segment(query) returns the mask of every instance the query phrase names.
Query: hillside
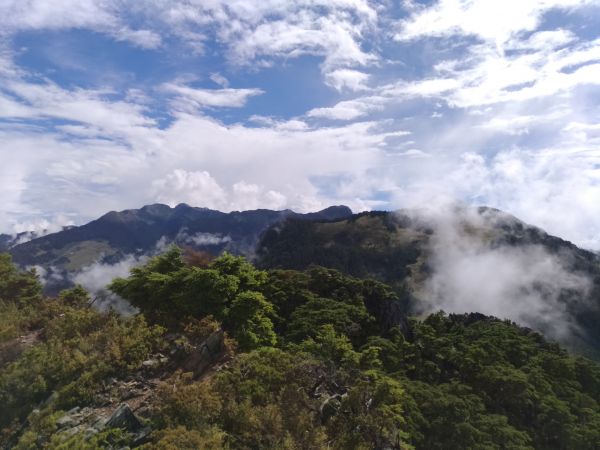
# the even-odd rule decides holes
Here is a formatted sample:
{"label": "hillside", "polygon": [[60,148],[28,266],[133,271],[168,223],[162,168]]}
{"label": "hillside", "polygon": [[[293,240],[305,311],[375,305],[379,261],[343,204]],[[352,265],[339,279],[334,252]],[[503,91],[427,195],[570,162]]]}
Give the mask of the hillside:
{"label": "hillside", "polygon": [[507,214],[490,208],[459,209],[434,213],[426,211],[369,212],[357,214],[349,218],[326,222],[302,222],[291,219],[267,232],[259,245],[257,262],[260,267],[303,270],[313,264],[329,267],[357,277],[371,277],[391,285],[412,314],[428,313],[440,309],[457,313],[480,311],[511,319],[534,328],[580,351],[597,356],[600,348],[600,332],[597,326],[600,321],[600,259],[597,254],[579,248],[571,243],[550,235]]}
{"label": "hillside", "polygon": [[40,285],[31,273],[19,273],[6,256],[0,257],[0,402],[0,440],[7,448],[84,449],[309,449],[596,449],[600,438],[600,366],[584,358],[574,357],[531,330],[481,314],[448,315],[437,312],[420,321],[399,315],[391,322],[385,312],[400,301],[390,287],[376,281],[353,278],[332,269],[314,267],[305,271],[282,270],[260,271],[242,259],[227,254],[202,267],[187,264],[178,249],[174,248],[134,270],[128,278],[115,280],[110,287],[140,309],[139,315],[127,318],[89,308],[89,296],[81,287],[62,292],[57,300],[42,299]]}
{"label": "hillside", "polygon": [[260,235],[269,227],[289,217],[305,220],[331,220],[350,216],[352,212],[346,206],[334,206],[315,213],[299,214],[289,210],[280,211],[260,210],[227,213],[180,204],[173,208],[160,204],[156,204],[119,212],[112,211],[85,225],[68,229],[13,246],[9,250],[16,262],[22,266],[41,266],[46,273],[48,281],[45,287],[48,292],[54,292],[71,284],[69,276],[88,265],[98,262],[110,264],[123,260],[128,255],[150,255],[158,253],[172,243],[205,251],[215,255],[225,251],[237,254],[249,255],[254,251]]}
{"label": "hillside", "polygon": [[401,301],[389,315],[410,314],[421,316],[440,310],[454,313],[479,312],[511,320],[534,329],[574,350],[595,358],[600,358],[600,332],[596,325],[600,319],[600,257],[527,224],[510,215],[491,208],[466,208],[407,210],[392,212],[369,212],[352,215],[348,208],[341,206],[328,208],[320,212],[302,215],[287,211],[262,210],[226,213],[181,204],[174,208],[163,205],[150,205],[137,210],[111,212],[88,224],[38,238],[10,248],[14,260],[23,267],[35,265],[42,272],[46,294],[56,294],[61,289],[82,283],[99,299],[96,304],[124,311],[132,310],[116,297],[101,290],[111,279],[125,274],[130,267],[144,263],[148,257],[164,251],[171,243],[216,255],[226,251],[247,256],[260,267],[303,270],[314,264],[335,269],[358,278],[373,278],[390,285]]}

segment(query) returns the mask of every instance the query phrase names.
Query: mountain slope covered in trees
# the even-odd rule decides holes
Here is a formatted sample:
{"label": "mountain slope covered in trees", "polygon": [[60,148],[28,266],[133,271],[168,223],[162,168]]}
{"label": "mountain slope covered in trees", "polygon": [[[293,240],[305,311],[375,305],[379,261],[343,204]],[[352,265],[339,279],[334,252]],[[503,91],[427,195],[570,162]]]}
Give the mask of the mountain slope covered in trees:
{"label": "mountain slope covered in trees", "polygon": [[[345,206],[333,206],[315,213],[299,214],[290,210],[274,211],[266,209],[228,213],[181,204],[173,208],[161,203],[118,212],[112,211],[89,223],[78,227],[73,227],[16,245],[11,245],[7,239],[5,243],[16,263],[22,266],[40,266],[46,273],[46,291],[53,293],[72,284],[70,277],[79,270],[94,263],[114,264],[129,256],[145,256],[158,253],[172,243],[208,252],[215,255],[224,251],[251,256],[262,233],[271,226],[291,217],[301,220],[329,220],[349,217],[353,212]],[[0,236],[0,249],[3,242]]]}
{"label": "mountain slope covered in trees", "polygon": [[20,273],[5,255],[0,258],[0,389],[2,442],[10,448],[83,449],[137,447],[152,449],[597,449],[600,441],[600,365],[582,357],[572,356],[534,331],[481,314],[432,314],[420,321],[398,313],[392,321],[385,312],[401,303],[394,289],[378,281],[351,277],[333,269],[313,266],[304,270],[259,270],[239,256],[224,255],[208,263],[185,257],[175,247],[111,284],[111,289],[138,307],[141,313],[128,318],[90,308],[88,293],[78,287],[63,292],[55,299],[44,299],[34,273]]}
{"label": "mountain slope covered in trees", "polygon": [[504,318],[508,317],[539,330],[579,351],[595,357],[600,355],[600,256],[527,224],[501,211],[483,208],[459,208],[433,215],[426,211],[364,212],[341,220],[300,222],[292,218],[264,233],[257,252],[258,267],[304,270],[314,264],[331,268],[356,277],[371,277],[390,285],[411,314],[423,314],[441,308],[460,313],[487,310]]}

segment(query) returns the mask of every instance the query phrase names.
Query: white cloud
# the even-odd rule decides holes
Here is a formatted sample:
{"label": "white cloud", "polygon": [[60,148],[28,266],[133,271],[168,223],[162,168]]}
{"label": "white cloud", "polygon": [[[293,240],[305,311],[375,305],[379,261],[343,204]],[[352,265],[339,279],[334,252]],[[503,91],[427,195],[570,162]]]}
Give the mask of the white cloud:
{"label": "white cloud", "polygon": [[417,10],[406,19],[401,20],[398,24],[399,29],[395,37],[398,41],[406,41],[430,36],[439,37],[445,37],[458,34],[475,36],[483,40],[492,42],[500,48],[513,37],[522,32],[535,30],[538,26],[541,18],[545,12],[557,8],[566,9],[579,7],[591,3],[586,0],[505,0],[501,2],[466,0],[440,0],[432,6]]}
{"label": "white cloud", "polygon": [[113,31],[113,33],[117,40],[127,41],[142,48],[149,49],[154,49],[159,47],[162,43],[162,38],[158,33],[148,30],[133,30],[126,27]]}
{"label": "white cloud", "polygon": [[343,101],[338,103],[331,107],[323,107],[310,110],[307,114],[308,117],[332,119],[335,120],[354,120],[366,116],[375,111],[383,109],[384,105],[387,101],[387,99],[383,97],[373,97],[364,97],[354,100]]}
{"label": "white cloud", "polygon": [[[393,29],[400,41],[390,42],[389,27],[396,12],[392,3],[361,0],[170,1],[71,1],[0,1],[0,137],[3,163],[0,167],[0,227],[11,232],[14,223],[42,223],[61,211],[80,222],[110,210],[136,207],[156,200],[226,209],[265,207],[315,210],[333,203],[349,203],[352,208],[390,207],[389,196],[408,201],[406,192],[419,193],[423,185],[440,194],[501,207],[584,245],[600,248],[597,197],[598,112],[594,105],[600,78],[600,41],[572,18],[557,21],[557,27],[543,18],[552,8],[563,19],[566,12],[592,3],[572,0],[488,2],[442,0],[427,7],[408,1],[410,15]],[[22,62],[11,38],[24,30],[88,29],[143,48],[158,48],[158,52],[143,52],[177,62],[181,41],[194,59],[201,50],[219,63],[187,77],[175,72],[171,81],[125,83],[91,89],[52,82],[53,72],[28,73],[14,61]],[[308,111],[289,108],[280,116],[269,109],[269,101],[251,101],[262,89],[233,89],[248,74],[266,67],[274,77],[293,70],[308,67],[333,89],[313,91],[311,82],[299,87],[283,77],[280,87],[305,97]],[[194,88],[196,82],[210,79],[219,89]],[[218,110],[223,122],[210,118],[217,108],[245,108],[237,111]],[[411,141],[400,141],[406,130],[412,131]]]}
{"label": "white cloud", "polygon": [[161,36],[153,31],[145,29],[134,30],[127,26],[123,12],[118,10],[118,1],[98,2],[91,0],[60,0],[49,3],[44,0],[5,0],[0,5],[0,36],[27,30],[88,29],[107,34],[121,41],[127,41],[137,46],[145,48],[155,48],[161,45]]}
{"label": "white cloud", "polygon": [[175,104],[183,109],[189,109],[190,106],[194,108],[213,107],[243,107],[249,98],[263,93],[262,89],[234,89],[230,88],[218,89],[202,89],[179,85],[171,83],[166,83],[162,88],[166,91],[176,94]]}
{"label": "white cloud", "polygon": [[532,34],[526,40],[515,38],[508,42],[506,46],[507,49],[529,50],[553,50],[564,46],[577,40],[576,36],[570,30],[558,29],[556,30],[549,30],[536,32]]}
{"label": "white cloud", "polygon": [[554,41],[550,40],[541,49],[529,40],[512,42],[513,47],[517,47],[517,42],[521,42],[529,51],[506,55],[497,51],[494,46],[482,45],[475,45],[468,50],[467,55],[459,60],[445,60],[435,65],[435,69],[439,76],[411,81],[400,81],[388,86],[380,87],[377,94],[387,99],[387,103],[402,101],[416,97],[442,99],[452,106],[463,108],[479,107],[492,104],[511,102],[524,102],[567,93],[580,86],[600,84],[600,38],[592,41],[576,43],[567,48],[556,50]]}
{"label": "white cloud", "polygon": [[163,178],[153,182],[153,187],[156,193],[156,199],[158,202],[165,203],[173,207],[179,203],[187,203],[191,205],[219,209],[225,205],[227,200],[227,194],[211,176],[207,171],[198,172],[188,172],[181,169],[177,169]]}
{"label": "white cloud", "polygon": [[92,293],[96,293],[105,289],[107,285],[111,283],[113,279],[120,277],[127,277],[131,269],[136,266],[143,264],[146,258],[139,259],[131,255],[129,255],[117,263],[112,264],[97,262],[85,267],[80,271],[72,276],[72,280],[75,284],[79,284]]}
{"label": "white cloud", "polygon": [[[9,35],[25,30],[70,29],[86,29],[106,34],[118,40],[125,40],[144,48],[158,48],[166,36],[174,36],[184,41],[195,51],[203,51],[207,34],[211,34],[226,47],[228,60],[240,64],[260,64],[276,58],[293,58],[307,54],[324,57],[324,69],[328,70],[345,65],[364,65],[375,60],[376,56],[361,50],[362,35],[372,29],[377,20],[376,7],[366,0],[304,0],[292,2],[281,0],[271,0],[260,2],[239,0],[234,2],[223,0],[204,2],[146,0],[142,2],[114,0],[99,2],[88,0],[60,0],[49,3],[43,0],[6,0],[0,4],[0,34]],[[126,25],[131,21],[143,27],[135,30]]]}
{"label": "white cloud", "polygon": [[60,231],[65,227],[74,225],[74,221],[70,218],[63,215],[59,214],[49,219],[43,218],[22,222],[13,223],[12,228],[13,235],[21,234],[15,244],[23,243],[35,238]]}
{"label": "white cloud", "polygon": [[479,154],[465,153],[460,164],[442,169],[445,173],[422,180],[416,180],[396,192],[396,205],[404,207],[419,207],[423,205],[444,205],[460,198],[474,205],[487,204],[508,211],[525,221],[540,227],[550,233],[572,241],[587,248],[600,249],[600,207],[597,200],[600,195],[600,150],[575,152],[560,148],[535,153],[515,150],[502,151],[488,161]]}
{"label": "white cloud", "polygon": [[101,134],[105,135],[120,136],[133,132],[137,127],[146,127],[154,124],[153,120],[144,115],[145,107],[123,101],[112,101],[107,99],[109,92],[79,89],[67,90],[49,81],[42,84],[26,82],[18,78],[5,79],[0,89],[0,101],[16,102],[10,99],[16,97],[19,101],[20,108],[9,108],[5,110],[0,110],[0,117],[21,119],[34,118],[55,118],[85,124],[88,132],[97,135]]}
{"label": "white cloud", "polygon": [[222,75],[218,73],[212,73],[209,78],[215,83],[223,88],[228,88],[230,83],[229,82],[227,78]]}
{"label": "white cloud", "polygon": [[346,89],[352,91],[358,91],[368,89],[366,82],[369,80],[369,74],[355,70],[347,69],[337,69],[326,74],[326,83],[340,91]]}
{"label": "white cloud", "polygon": [[224,236],[220,234],[209,233],[203,232],[199,232],[192,235],[189,235],[186,229],[180,231],[175,239],[176,242],[181,243],[193,244],[198,246],[211,245],[218,245],[227,243],[232,241],[231,236]]}
{"label": "white cloud", "polygon": [[431,157],[431,155],[421,150],[417,149],[408,149],[408,150],[398,153],[399,156],[406,156],[414,158],[427,158]]}
{"label": "white cloud", "polygon": [[[0,127],[0,138],[13,157],[5,158],[1,170],[11,175],[1,178],[7,184],[0,197],[7,207],[1,228],[10,229],[11,223],[31,217],[47,217],[58,212],[71,214],[81,220],[94,218],[109,210],[137,207],[157,200],[172,204],[184,202],[199,206],[242,209],[248,207],[288,207],[303,211],[342,201],[332,192],[322,195],[312,182],[311,178],[346,173],[360,174],[376,165],[381,155],[377,147],[387,139],[387,133],[377,130],[377,123],[368,122],[330,128],[309,128],[299,120],[272,127],[246,127],[239,124],[226,126],[207,117],[179,114],[169,127],[162,130],[152,126],[128,126],[106,119],[106,136],[119,136],[114,140],[101,140],[92,134],[65,135],[65,131],[48,130],[37,128]],[[236,202],[230,197],[236,184],[236,195],[246,200]],[[137,123],[137,111],[132,107],[133,117],[125,121]],[[98,100],[99,104],[110,111],[111,102]],[[256,195],[252,198],[252,189],[256,189]]]}
{"label": "white cloud", "polygon": [[[551,255],[543,246],[532,245],[525,247],[499,243],[493,245],[481,235],[492,236],[498,233],[498,229],[515,227],[519,223],[510,216],[490,211],[480,213],[476,210],[437,205],[435,209],[420,210],[416,215],[416,220],[423,220],[434,229],[431,245],[432,256],[430,262],[433,273],[426,282],[423,291],[418,293],[421,298],[420,304],[434,311],[442,309],[447,312],[460,313],[475,311],[514,321],[541,331],[552,338],[568,341],[577,330],[574,319],[566,309],[560,295],[568,291],[585,298],[591,286],[590,280],[568,267],[569,255]],[[480,234],[472,230],[479,230]]]}
{"label": "white cloud", "polygon": [[272,190],[266,190],[261,186],[240,181],[232,186],[231,204],[228,209],[235,210],[249,210],[263,208],[277,210],[283,209],[287,203],[287,198],[282,193]]}

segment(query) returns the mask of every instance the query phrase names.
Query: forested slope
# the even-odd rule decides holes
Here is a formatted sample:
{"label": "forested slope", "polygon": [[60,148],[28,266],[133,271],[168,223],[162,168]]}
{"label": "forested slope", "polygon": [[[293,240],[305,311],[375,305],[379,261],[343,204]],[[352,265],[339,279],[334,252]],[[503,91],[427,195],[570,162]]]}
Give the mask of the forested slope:
{"label": "forested slope", "polygon": [[190,264],[199,259],[184,259],[177,247],[133,270],[129,278],[114,280],[111,288],[139,308],[140,314],[129,318],[93,310],[87,293],[79,287],[63,292],[57,299],[44,299],[34,273],[19,273],[5,255],[0,260],[0,418],[3,444],[10,448],[80,449],[138,447],[150,449],[411,449],[598,449],[600,441],[600,367],[587,359],[571,355],[536,332],[480,314],[447,315],[440,312],[420,321],[404,316],[394,289],[374,280],[353,278],[331,269],[314,266],[306,270],[258,270],[243,259],[226,254],[209,263]]}

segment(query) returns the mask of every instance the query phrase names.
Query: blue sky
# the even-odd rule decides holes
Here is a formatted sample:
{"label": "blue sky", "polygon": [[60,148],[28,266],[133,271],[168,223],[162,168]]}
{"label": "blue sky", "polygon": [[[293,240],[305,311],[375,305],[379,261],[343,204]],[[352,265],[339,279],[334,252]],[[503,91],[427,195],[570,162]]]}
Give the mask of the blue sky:
{"label": "blue sky", "polygon": [[157,201],[174,205],[181,202],[223,210],[267,208],[309,211],[344,202],[355,210],[434,206],[454,201],[495,206],[585,247],[600,248],[600,3],[588,0],[423,1],[313,0],[171,0],[0,0],[0,232],[59,229],[63,224],[81,224],[111,210],[133,208]]}

